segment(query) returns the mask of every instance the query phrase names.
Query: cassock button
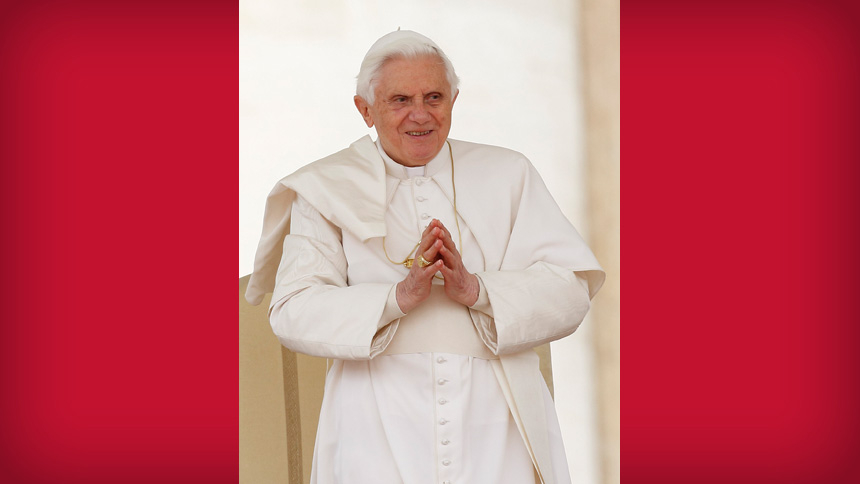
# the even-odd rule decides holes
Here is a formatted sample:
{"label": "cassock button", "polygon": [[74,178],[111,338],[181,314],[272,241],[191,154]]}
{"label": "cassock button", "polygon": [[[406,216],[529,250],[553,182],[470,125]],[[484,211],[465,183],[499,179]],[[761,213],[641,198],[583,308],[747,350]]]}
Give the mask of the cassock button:
{"label": "cassock button", "polygon": [[442,484],[451,484],[451,481],[445,480],[447,481],[442,481]]}
{"label": "cassock button", "polygon": [[451,463],[451,461],[447,459],[446,459],[442,461],[442,465],[445,466],[449,466]]}
{"label": "cassock button", "polygon": [[422,219],[426,219],[430,218],[429,214],[425,213],[422,213],[421,216]]}
{"label": "cassock button", "polygon": [[419,202],[422,202],[426,200],[426,198],[422,196],[418,196],[417,198],[416,196],[416,200]]}
{"label": "cassock button", "polygon": [[442,425],[446,425],[444,424],[448,423],[448,420],[447,420],[443,418],[439,420],[439,424]]}
{"label": "cassock button", "polygon": [[437,383],[440,385],[444,385],[448,380],[443,378],[441,378],[437,380]]}
{"label": "cassock button", "polygon": [[449,402],[444,398],[440,398],[438,401],[438,402],[440,405],[444,405]]}
{"label": "cassock button", "polygon": [[419,179],[418,178],[415,182],[415,183],[417,186],[421,186],[423,184],[423,180]]}
{"label": "cassock button", "polygon": [[436,361],[440,364],[447,362],[447,361],[444,357],[440,356],[439,356]]}
{"label": "cassock button", "polygon": [[442,445],[447,445],[451,442],[447,439],[443,439],[441,442]]}

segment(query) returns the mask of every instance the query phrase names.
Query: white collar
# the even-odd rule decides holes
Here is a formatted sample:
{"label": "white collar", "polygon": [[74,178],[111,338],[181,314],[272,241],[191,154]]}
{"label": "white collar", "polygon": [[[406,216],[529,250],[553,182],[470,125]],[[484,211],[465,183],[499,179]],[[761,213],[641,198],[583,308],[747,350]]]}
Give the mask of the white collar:
{"label": "white collar", "polygon": [[450,162],[450,157],[447,150],[443,149],[429,162],[425,165],[417,167],[408,167],[398,163],[391,158],[384,150],[378,138],[375,143],[385,165],[386,174],[399,179],[406,179],[414,177],[432,177]]}

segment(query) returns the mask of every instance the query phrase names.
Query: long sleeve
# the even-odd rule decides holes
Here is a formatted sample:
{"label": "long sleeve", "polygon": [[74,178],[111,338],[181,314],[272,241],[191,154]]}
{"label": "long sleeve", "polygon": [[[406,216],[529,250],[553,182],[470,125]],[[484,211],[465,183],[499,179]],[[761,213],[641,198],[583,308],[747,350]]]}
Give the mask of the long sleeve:
{"label": "long sleeve", "polygon": [[576,330],[590,308],[590,302],[587,282],[585,276],[545,262],[538,262],[525,270],[489,271],[476,274],[483,288],[476,304],[468,309],[481,339],[493,353],[499,355],[515,353],[567,336]]}
{"label": "long sleeve", "polygon": [[[578,233],[561,211],[538,173],[526,158],[517,154],[508,158],[498,157],[494,159],[498,179],[471,175],[477,182],[469,188],[471,193],[484,189],[499,193],[511,193],[510,205],[499,204],[494,207],[500,216],[493,219],[496,225],[486,228],[505,240],[503,253],[490,257],[485,271],[476,272],[482,288],[477,302],[469,310],[476,329],[487,347],[497,355],[513,354],[568,335],[576,330],[590,308],[590,300],[602,284],[604,275],[593,255]],[[468,219],[483,224],[484,219],[476,214]],[[509,164],[505,169],[499,159],[507,159]]]}
{"label": "long sleeve", "polygon": [[341,231],[299,196],[292,206],[290,234],[286,235],[269,313],[272,329],[282,344],[291,350],[315,356],[342,359],[368,359],[382,352],[391,341],[402,313],[396,303],[394,283],[365,283],[347,286],[347,260],[343,250]]}

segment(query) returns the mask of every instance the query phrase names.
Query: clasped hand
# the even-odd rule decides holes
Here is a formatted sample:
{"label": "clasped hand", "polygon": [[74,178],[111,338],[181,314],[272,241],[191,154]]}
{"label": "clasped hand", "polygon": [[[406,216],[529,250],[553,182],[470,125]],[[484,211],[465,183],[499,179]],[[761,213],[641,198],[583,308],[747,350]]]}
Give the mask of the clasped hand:
{"label": "clasped hand", "polygon": [[[444,278],[444,290],[449,299],[469,307],[476,302],[479,294],[479,283],[477,277],[466,270],[462,258],[453,241],[450,233],[439,220],[434,219],[424,231],[416,252],[416,260],[405,279],[397,284],[396,291],[397,302],[403,312],[407,313],[416,307],[429,296],[433,278],[438,271]],[[419,254],[432,264],[423,267],[417,262]]]}

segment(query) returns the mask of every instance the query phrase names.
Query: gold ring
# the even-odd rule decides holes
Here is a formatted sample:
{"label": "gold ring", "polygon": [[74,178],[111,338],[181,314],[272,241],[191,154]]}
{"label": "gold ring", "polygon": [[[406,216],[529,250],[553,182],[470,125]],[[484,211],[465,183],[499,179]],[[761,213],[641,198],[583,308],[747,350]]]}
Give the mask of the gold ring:
{"label": "gold ring", "polygon": [[420,267],[425,267],[431,265],[432,263],[424,258],[423,255],[419,255],[417,259]]}

